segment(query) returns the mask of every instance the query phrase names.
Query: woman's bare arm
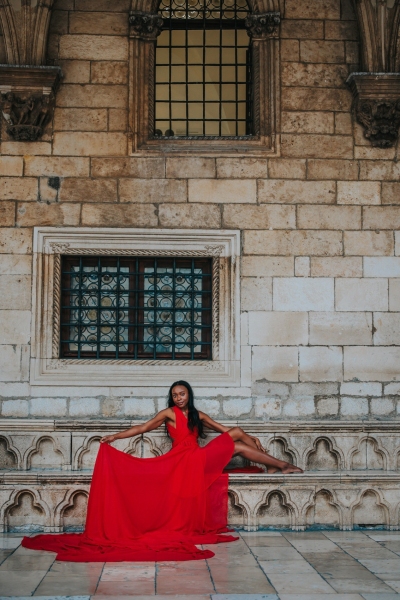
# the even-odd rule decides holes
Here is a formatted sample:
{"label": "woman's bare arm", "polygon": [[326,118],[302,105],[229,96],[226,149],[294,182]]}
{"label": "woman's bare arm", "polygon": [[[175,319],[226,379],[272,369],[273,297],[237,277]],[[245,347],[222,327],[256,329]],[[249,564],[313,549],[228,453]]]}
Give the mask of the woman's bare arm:
{"label": "woman's bare arm", "polygon": [[173,420],[173,414],[171,409],[168,408],[161,411],[152,419],[140,425],[136,425],[128,429],[123,431],[116,434],[105,436],[99,440],[103,443],[111,443],[117,439],[123,439],[136,436],[156,429],[161,425],[168,419]]}

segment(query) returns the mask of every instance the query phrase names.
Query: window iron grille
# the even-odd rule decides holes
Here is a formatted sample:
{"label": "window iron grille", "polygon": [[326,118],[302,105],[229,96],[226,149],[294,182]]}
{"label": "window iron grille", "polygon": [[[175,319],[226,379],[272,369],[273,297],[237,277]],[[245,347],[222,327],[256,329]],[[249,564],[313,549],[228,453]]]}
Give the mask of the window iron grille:
{"label": "window iron grille", "polygon": [[185,258],[63,257],[62,261],[61,358],[103,358],[212,360],[212,259]]}
{"label": "window iron grille", "polygon": [[226,139],[245,139],[252,136],[252,120],[253,104],[251,50],[245,26],[245,20],[249,12],[246,0],[162,0],[158,11],[164,21],[163,30],[158,38],[156,52],[155,95],[155,138]]}

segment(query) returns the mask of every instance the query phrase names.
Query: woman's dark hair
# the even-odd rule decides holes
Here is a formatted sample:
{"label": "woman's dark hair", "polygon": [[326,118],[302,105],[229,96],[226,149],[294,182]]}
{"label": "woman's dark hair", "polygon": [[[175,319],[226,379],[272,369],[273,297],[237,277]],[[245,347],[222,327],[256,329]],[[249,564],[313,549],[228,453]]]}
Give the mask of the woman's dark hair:
{"label": "woman's dark hair", "polygon": [[205,438],[206,436],[204,432],[203,424],[199,416],[199,413],[194,404],[194,396],[192,388],[188,382],[180,380],[173,383],[170,388],[168,394],[168,408],[176,406],[173,401],[172,392],[174,387],[178,386],[182,386],[186,388],[188,392],[189,397],[188,406],[188,426],[190,430],[197,429],[198,434],[200,438]]}

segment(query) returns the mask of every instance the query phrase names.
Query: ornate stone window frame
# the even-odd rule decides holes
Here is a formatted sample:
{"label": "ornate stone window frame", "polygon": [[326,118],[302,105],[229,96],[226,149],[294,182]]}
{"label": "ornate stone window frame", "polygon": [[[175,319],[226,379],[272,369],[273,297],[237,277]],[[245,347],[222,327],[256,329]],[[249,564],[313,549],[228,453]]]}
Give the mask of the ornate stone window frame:
{"label": "ornate stone window frame", "polygon": [[[115,229],[111,228],[68,228],[36,227],[34,233],[33,308],[31,370],[31,385],[92,386],[164,386],[170,381],[183,378],[203,387],[212,386],[240,386],[240,275],[239,271],[240,231]],[[213,359],[209,361],[163,360],[135,360],[59,359],[59,352],[61,259],[62,255],[125,256],[193,256],[213,258]]]}
{"label": "ornate stone window frame", "polygon": [[129,124],[132,140],[132,153],[185,155],[193,153],[209,156],[220,154],[237,156],[243,154],[249,156],[280,155],[280,50],[279,29],[282,0],[248,0],[250,12],[246,25],[251,40],[253,55],[254,117],[255,134],[252,138],[218,139],[207,138],[201,139],[180,139],[160,140],[152,137],[154,122],[154,78],[156,41],[163,21],[157,13],[159,0],[132,0],[130,16],[130,46],[129,51],[130,75]]}

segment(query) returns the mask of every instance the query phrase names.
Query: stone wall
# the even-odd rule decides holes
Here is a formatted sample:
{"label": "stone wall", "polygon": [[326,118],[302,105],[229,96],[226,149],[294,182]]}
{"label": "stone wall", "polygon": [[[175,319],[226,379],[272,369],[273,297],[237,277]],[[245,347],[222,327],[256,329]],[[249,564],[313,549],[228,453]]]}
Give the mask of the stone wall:
{"label": "stone wall", "polygon": [[[120,389],[111,383],[107,388],[53,387],[29,386],[32,232],[35,225],[63,226],[240,229],[242,233],[241,281],[242,336],[242,378],[240,388],[197,389],[200,406],[216,417],[264,420],[308,418],[341,419],[397,419],[399,410],[400,318],[400,226],[400,188],[397,149],[372,148],[351,116],[351,95],[344,83],[348,73],[358,68],[358,33],[350,0],[319,0],[311,4],[288,0],[281,28],[281,145],[279,155],[266,157],[131,155],[131,131],[128,124],[128,1],[56,0],[50,28],[49,62],[61,66],[65,77],[58,93],[54,121],[41,141],[33,143],[14,142],[2,131],[0,166],[1,229],[0,321],[1,409],[2,417],[147,417],[164,406],[166,388]],[[52,187],[50,177],[60,177],[60,189]]]}

